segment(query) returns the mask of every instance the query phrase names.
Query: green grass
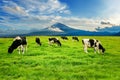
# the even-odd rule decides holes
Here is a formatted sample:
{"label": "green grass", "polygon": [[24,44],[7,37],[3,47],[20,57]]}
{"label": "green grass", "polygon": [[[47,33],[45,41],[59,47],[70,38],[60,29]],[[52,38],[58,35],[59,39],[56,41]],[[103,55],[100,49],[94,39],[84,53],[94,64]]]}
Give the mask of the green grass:
{"label": "green grass", "polygon": [[[13,40],[13,38],[0,38],[0,80],[120,80],[120,37],[108,36],[79,36],[79,38],[80,42],[78,42],[72,41],[71,37],[67,37],[70,39],[67,41],[61,40],[59,36],[55,36],[59,38],[62,44],[62,46],[60,47],[56,45],[51,46],[49,45],[48,44],[48,37],[50,36],[39,36],[41,40],[42,44],[42,46],[38,46],[35,42],[35,37],[31,36],[33,37],[27,37],[28,43],[28,50],[24,55],[22,54],[19,55],[17,50],[16,50],[11,54],[7,54],[8,46],[10,46]],[[88,49],[89,53],[88,54],[84,53],[81,41],[84,38],[94,38],[100,40],[105,48],[106,48],[106,51],[104,55],[100,54],[94,53],[93,49]]]}

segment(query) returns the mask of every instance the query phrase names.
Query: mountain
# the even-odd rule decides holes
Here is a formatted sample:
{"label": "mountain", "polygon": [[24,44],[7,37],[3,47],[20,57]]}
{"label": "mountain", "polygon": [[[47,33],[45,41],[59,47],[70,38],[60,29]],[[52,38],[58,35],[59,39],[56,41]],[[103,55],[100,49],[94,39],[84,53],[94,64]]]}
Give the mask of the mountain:
{"label": "mountain", "polygon": [[52,25],[51,26],[44,29],[43,30],[56,32],[60,32],[67,33],[79,31],[85,31],[83,30],[75,29],[68,26],[64,24],[60,23],[56,23]]}
{"label": "mountain", "polygon": [[49,27],[43,29],[39,31],[36,31],[29,34],[32,35],[75,35],[80,33],[80,31],[82,35],[83,31],[85,34],[87,31],[75,29],[68,26],[64,24],[60,23],[56,23],[54,24]]}
{"label": "mountain", "polygon": [[58,35],[65,36],[74,36],[83,35],[81,36],[86,35],[100,35],[98,36],[103,35],[111,35],[111,33],[107,32],[93,32],[81,30],[72,28],[64,24],[60,23],[56,23],[52,25],[51,26],[46,28],[39,31],[37,31],[27,34],[30,35],[56,35],[60,36]]}
{"label": "mountain", "polygon": [[46,28],[40,30],[38,29],[24,30],[9,30],[2,32],[2,30],[0,30],[1,31],[0,36],[1,37],[13,37],[18,35],[21,36],[37,36],[41,35],[46,36],[107,36],[118,35],[118,34],[107,32],[92,32],[83,30],[77,29],[72,28],[64,24],[60,23],[56,23]]}
{"label": "mountain", "polygon": [[114,36],[120,36],[120,32],[116,33],[115,32]]}
{"label": "mountain", "polygon": [[52,31],[61,32],[70,32],[74,30],[77,30],[72,28],[71,28],[61,23],[56,23],[47,28],[45,28]]}

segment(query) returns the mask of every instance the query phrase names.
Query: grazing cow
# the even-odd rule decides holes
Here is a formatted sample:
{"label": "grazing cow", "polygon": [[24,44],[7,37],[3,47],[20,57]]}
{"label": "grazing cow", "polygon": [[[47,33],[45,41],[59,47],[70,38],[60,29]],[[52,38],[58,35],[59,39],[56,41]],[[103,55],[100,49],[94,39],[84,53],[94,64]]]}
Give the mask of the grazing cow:
{"label": "grazing cow", "polygon": [[41,46],[41,43],[39,38],[37,37],[35,40],[36,43]]}
{"label": "grazing cow", "polygon": [[69,39],[65,36],[61,36],[61,37],[63,40],[67,40]]}
{"label": "grazing cow", "polygon": [[78,37],[74,36],[73,38],[72,36],[72,40],[74,40],[79,41]]}
{"label": "grazing cow", "polygon": [[99,54],[100,52],[103,53],[105,52],[105,48],[103,48],[103,47],[100,42],[101,41],[99,41],[95,39],[82,39],[82,42],[84,47],[84,51],[87,53],[88,53],[87,48],[89,47],[94,48],[96,54],[96,50]]}
{"label": "grazing cow", "polygon": [[26,37],[22,37],[18,36],[15,38],[14,38],[13,42],[9,48],[8,49],[8,53],[12,53],[16,48],[19,48],[19,53],[20,55],[21,50],[24,55],[24,51],[27,50],[27,44]]}
{"label": "grazing cow", "polygon": [[59,46],[61,46],[61,42],[56,38],[50,38],[48,39],[49,41],[50,46],[52,43],[55,43]]}

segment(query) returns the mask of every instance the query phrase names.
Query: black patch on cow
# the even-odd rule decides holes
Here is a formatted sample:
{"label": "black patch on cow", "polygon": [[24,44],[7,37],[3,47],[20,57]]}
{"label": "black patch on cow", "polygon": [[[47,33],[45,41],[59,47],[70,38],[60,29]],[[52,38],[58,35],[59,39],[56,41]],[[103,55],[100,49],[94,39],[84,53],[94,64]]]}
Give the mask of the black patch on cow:
{"label": "black patch on cow", "polygon": [[35,42],[41,46],[41,43],[39,38],[37,38],[36,37]]}
{"label": "black patch on cow", "polygon": [[71,38],[74,40],[79,41],[78,37],[75,36]]}
{"label": "black patch on cow", "polygon": [[60,37],[64,40],[68,40],[69,39],[65,36]]}
{"label": "black patch on cow", "polygon": [[94,43],[95,44],[93,39],[89,39],[90,47],[94,47]]}
{"label": "black patch on cow", "polygon": [[99,49],[102,50],[103,54],[105,52],[105,48],[103,48],[103,47],[100,43],[99,45]]}
{"label": "black patch on cow", "polygon": [[58,40],[55,38],[49,38],[49,42],[50,41],[54,40],[53,41]]}
{"label": "black patch on cow", "polygon": [[99,42],[97,39],[96,42]]}
{"label": "black patch on cow", "polygon": [[97,42],[95,42],[94,45],[94,47],[97,47]]}
{"label": "black patch on cow", "polygon": [[26,37],[21,37],[22,41],[22,45],[27,45]]}

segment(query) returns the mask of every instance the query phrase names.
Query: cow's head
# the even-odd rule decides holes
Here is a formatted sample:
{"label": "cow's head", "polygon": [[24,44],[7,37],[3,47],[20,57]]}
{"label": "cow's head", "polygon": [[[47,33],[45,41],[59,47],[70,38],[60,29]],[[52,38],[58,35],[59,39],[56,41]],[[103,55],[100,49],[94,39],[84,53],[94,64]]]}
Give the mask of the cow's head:
{"label": "cow's head", "polygon": [[21,40],[15,40],[15,42],[14,40],[12,44],[8,49],[8,53],[12,53],[14,50],[15,49],[19,46],[21,45]]}
{"label": "cow's head", "polygon": [[105,52],[105,48],[99,43],[99,49],[101,49],[101,52],[104,53]]}
{"label": "cow's head", "polygon": [[105,48],[103,48],[102,51],[103,54],[105,52]]}
{"label": "cow's head", "polygon": [[8,49],[8,53],[12,53],[14,49],[10,46]]}
{"label": "cow's head", "polygon": [[60,47],[62,45],[60,41],[58,39],[56,42]]}

